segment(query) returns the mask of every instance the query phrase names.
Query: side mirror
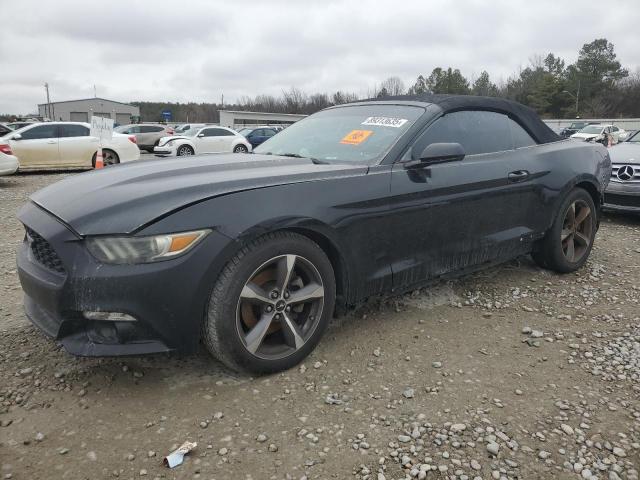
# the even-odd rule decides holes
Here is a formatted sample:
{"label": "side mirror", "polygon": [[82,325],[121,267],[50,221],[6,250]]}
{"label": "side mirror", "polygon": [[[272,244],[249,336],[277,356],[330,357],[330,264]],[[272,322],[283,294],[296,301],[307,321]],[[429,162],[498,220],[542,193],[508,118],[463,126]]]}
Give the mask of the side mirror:
{"label": "side mirror", "polygon": [[458,143],[433,143],[429,145],[422,151],[417,159],[414,151],[412,154],[414,160],[405,164],[407,168],[428,164],[441,163],[462,160],[465,156],[464,148]]}
{"label": "side mirror", "polygon": [[202,133],[200,133],[196,136],[200,138],[205,136],[204,135],[203,133]]}
{"label": "side mirror", "polygon": [[21,140],[23,138],[21,134],[16,134],[12,136],[12,140]]}

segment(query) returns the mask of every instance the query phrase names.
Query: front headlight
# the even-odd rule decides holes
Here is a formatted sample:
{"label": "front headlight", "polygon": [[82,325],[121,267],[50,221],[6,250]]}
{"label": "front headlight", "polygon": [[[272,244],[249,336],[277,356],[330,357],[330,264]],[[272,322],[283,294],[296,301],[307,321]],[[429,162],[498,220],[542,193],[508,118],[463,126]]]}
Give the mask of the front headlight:
{"label": "front headlight", "polygon": [[86,239],[88,249],[93,256],[103,263],[116,264],[134,264],[155,262],[172,258],[185,253],[196,245],[208,234],[210,230],[195,231],[144,237],[98,237]]}

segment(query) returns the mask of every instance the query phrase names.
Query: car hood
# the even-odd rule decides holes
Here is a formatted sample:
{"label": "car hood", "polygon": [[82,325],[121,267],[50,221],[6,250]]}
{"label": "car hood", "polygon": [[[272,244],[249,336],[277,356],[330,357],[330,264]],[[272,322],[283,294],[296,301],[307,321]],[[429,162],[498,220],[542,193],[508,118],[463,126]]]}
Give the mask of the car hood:
{"label": "car hood", "polygon": [[196,156],[167,161],[147,160],[129,163],[75,175],[40,190],[31,196],[32,201],[60,219],[80,235],[126,234],[132,233],[157,219],[187,206],[219,196],[242,191],[293,183],[322,180],[335,177],[366,174],[368,166],[360,164],[341,164],[317,165],[306,159],[250,154],[221,154]]}
{"label": "car hood", "polygon": [[640,146],[633,143],[620,143],[608,149],[613,164],[640,164]]}

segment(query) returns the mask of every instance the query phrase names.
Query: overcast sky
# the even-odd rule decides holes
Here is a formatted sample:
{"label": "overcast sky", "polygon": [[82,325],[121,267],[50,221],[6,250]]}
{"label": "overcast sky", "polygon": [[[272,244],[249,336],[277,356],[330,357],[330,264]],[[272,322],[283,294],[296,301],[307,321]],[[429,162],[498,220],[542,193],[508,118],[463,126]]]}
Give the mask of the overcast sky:
{"label": "overcast sky", "polygon": [[295,85],[308,93],[344,90],[364,95],[388,76],[397,75],[409,86],[420,73],[428,75],[435,66],[459,68],[469,79],[488,69],[494,81],[504,80],[538,54],[552,52],[573,63],[582,44],[603,36],[613,42],[620,61],[632,72],[640,68],[640,8],[636,0],[593,1],[458,0],[454,2],[427,0],[366,1],[264,0],[225,1],[153,0],[63,1],[1,0],[3,22],[0,31],[0,113],[26,113],[36,111],[36,104],[45,102],[44,82],[49,82],[52,101],[93,97],[95,83],[98,96],[125,102],[133,100],[219,102],[223,93],[227,104],[245,95],[276,94]]}

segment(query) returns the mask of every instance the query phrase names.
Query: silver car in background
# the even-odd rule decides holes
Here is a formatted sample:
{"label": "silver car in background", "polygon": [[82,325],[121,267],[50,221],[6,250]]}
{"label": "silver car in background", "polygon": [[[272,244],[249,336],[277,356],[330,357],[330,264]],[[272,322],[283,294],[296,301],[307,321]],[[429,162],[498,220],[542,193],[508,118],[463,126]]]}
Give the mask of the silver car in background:
{"label": "silver car in background", "polygon": [[604,208],[616,211],[631,212],[640,213],[640,132],[636,132],[633,136],[609,149],[612,165],[612,170],[610,182],[605,192]]}
{"label": "silver car in background", "polygon": [[175,134],[173,128],[165,125],[157,124],[131,124],[118,127],[113,131],[120,133],[135,136],[139,149],[153,152],[154,147],[158,145],[160,138]]}

